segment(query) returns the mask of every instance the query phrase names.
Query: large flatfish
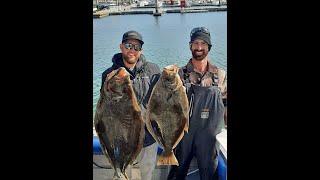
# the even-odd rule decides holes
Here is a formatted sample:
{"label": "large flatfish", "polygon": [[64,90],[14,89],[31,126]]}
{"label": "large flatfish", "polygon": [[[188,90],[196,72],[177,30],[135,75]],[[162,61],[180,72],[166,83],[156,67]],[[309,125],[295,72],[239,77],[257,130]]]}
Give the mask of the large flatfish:
{"label": "large flatfish", "polygon": [[104,85],[101,89],[94,120],[95,127],[104,153],[106,155],[115,171],[113,179],[128,179],[125,171],[128,165],[133,163],[133,162],[137,157],[141,150],[143,144],[144,132],[144,123],[142,119],[141,110],[139,106],[129,77],[130,77],[129,73],[122,67],[113,71],[107,75]]}
{"label": "large flatfish", "polygon": [[181,140],[184,134],[184,132],[188,132],[189,125],[189,121],[188,116],[189,106],[185,88],[183,85],[178,73],[179,68],[175,65],[171,65],[164,68],[160,78],[152,91],[148,104],[146,116],[146,122],[147,128],[150,133],[163,149],[162,153],[158,159],[157,165],[179,165],[179,164],[173,152],[173,150]]}

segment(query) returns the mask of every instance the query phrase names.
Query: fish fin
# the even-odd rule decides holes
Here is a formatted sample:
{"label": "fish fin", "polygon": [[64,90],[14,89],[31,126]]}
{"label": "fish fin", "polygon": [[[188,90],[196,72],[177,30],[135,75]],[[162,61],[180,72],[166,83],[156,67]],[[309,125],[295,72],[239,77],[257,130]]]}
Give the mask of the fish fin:
{"label": "fish fin", "polygon": [[109,153],[111,152],[110,149],[108,150],[107,146],[105,144],[105,139],[107,138],[103,138],[104,136],[104,134],[98,134],[98,136],[100,143],[102,151],[106,158],[108,160],[112,167],[115,167],[115,165],[112,160],[111,158],[112,154]]}
{"label": "fish fin", "polygon": [[[104,135],[106,131],[106,128],[102,120],[103,119],[96,119],[95,124],[95,130],[97,133],[97,134],[101,135],[98,137],[102,137],[103,133]],[[103,140],[102,138],[101,140]]]}
{"label": "fish fin", "polygon": [[145,120],[147,122],[145,122],[147,129],[154,139],[156,139],[156,135],[154,133],[151,125],[150,114],[149,110],[148,109],[146,113]]}
{"label": "fish fin", "polygon": [[160,142],[159,138],[156,134],[156,133],[153,128],[152,125],[152,123],[154,123],[158,126],[157,122],[150,119],[150,114],[149,110],[147,110],[146,119],[146,125],[147,129],[152,136],[158,143],[160,145],[163,147],[164,147],[163,143],[161,142]]}
{"label": "fish fin", "polygon": [[189,119],[190,118],[186,117],[186,121],[184,129],[185,132],[188,133],[189,125]]}
{"label": "fish fin", "polygon": [[173,149],[178,145],[179,141],[180,142],[184,135],[184,131],[183,130],[175,143],[174,142]]}
{"label": "fish fin", "polygon": [[[189,128],[189,112],[190,110],[188,97],[185,95],[184,97],[183,95],[183,99],[182,97],[180,103],[179,101],[181,108],[182,106],[182,112],[184,116],[186,123],[185,121],[185,126],[183,130],[186,132],[188,132]],[[183,94],[186,94],[186,89],[183,85],[182,88]]]}
{"label": "fish fin", "polygon": [[179,166],[178,160],[176,158],[173,152],[172,151],[168,154],[164,155],[164,151],[159,157],[157,163],[158,167],[160,165],[175,165]]}
{"label": "fish fin", "polygon": [[161,142],[159,142],[157,137],[154,132],[152,127],[151,126],[151,122],[147,122],[146,125],[147,129],[154,139],[161,145],[162,145]]}
{"label": "fish fin", "polygon": [[164,147],[165,141],[163,137],[161,127],[160,129],[159,125],[157,121],[151,121],[151,125],[155,134],[158,139],[159,142],[161,143],[158,143]]}

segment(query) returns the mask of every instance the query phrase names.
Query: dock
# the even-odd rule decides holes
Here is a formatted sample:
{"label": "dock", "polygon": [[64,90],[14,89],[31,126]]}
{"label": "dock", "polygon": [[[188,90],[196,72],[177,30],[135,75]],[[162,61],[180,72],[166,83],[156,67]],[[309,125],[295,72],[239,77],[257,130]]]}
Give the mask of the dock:
{"label": "dock", "polygon": [[147,10],[145,11],[124,11],[114,12],[110,12],[109,15],[126,15],[141,14],[151,14],[151,15],[155,12],[153,11]]}
{"label": "dock", "polygon": [[144,14],[148,14],[156,16],[161,16],[162,14],[169,13],[201,13],[212,12],[223,11],[227,11],[227,6],[194,6],[183,8],[177,7],[179,6],[167,7],[160,7],[158,13],[155,9],[155,7],[136,7],[131,5],[129,6],[119,7],[115,7],[108,9],[100,11],[94,12],[93,14],[93,18],[100,18],[113,15],[127,15]]}
{"label": "dock", "polygon": [[173,10],[167,10],[166,13],[198,13],[209,12],[208,10],[202,9],[175,9]]}

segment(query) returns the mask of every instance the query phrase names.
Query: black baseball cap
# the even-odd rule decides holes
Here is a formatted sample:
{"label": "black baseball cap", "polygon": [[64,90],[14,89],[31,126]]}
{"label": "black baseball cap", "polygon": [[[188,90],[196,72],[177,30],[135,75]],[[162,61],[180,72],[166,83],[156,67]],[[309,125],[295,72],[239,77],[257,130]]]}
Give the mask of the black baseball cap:
{"label": "black baseball cap", "polygon": [[142,45],[144,44],[141,34],[136,31],[130,30],[132,31],[129,31],[123,34],[122,42],[124,42],[130,39],[133,39],[138,40],[141,44]]}
{"label": "black baseball cap", "polygon": [[195,27],[197,28],[193,28],[190,34],[190,43],[194,41],[196,39],[200,39],[206,42],[210,47],[212,46],[211,42],[211,38],[210,33],[208,29],[204,27]]}

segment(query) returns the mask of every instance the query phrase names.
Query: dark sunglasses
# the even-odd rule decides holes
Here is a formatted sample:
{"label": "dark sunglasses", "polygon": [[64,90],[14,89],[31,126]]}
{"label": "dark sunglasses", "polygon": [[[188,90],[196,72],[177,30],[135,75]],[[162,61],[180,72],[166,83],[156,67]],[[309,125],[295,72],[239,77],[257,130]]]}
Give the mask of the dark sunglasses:
{"label": "dark sunglasses", "polygon": [[199,27],[192,29],[192,30],[190,34],[191,38],[192,37],[194,33],[201,32],[209,35],[210,37],[210,33],[208,29],[204,27]]}
{"label": "dark sunglasses", "polygon": [[130,43],[124,43],[124,47],[129,50],[134,49],[136,51],[141,51],[142,50],[142,46],[139,44],[134,45]]}

